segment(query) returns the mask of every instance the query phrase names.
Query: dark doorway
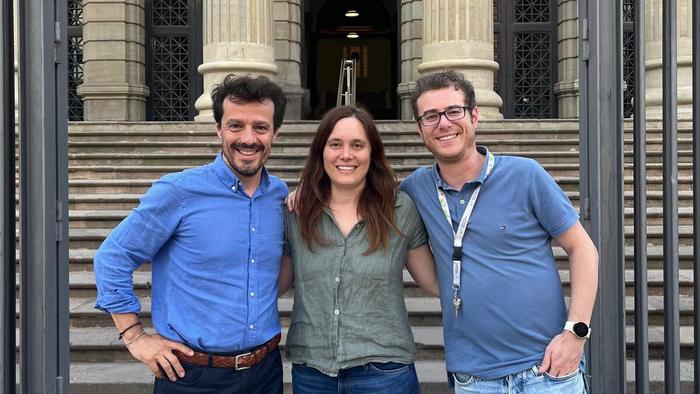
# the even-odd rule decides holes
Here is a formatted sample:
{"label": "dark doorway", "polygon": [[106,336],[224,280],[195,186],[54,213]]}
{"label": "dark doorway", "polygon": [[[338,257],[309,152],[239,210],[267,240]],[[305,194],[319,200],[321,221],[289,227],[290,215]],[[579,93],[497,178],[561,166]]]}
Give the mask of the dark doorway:
{"label": "dark doorway", "polygon": [[[398,98],[396,92],[398,81],[398,63],[397,28],[398,6],[395,0],[309,0],[304,3],[304,25],[305,80],[310,96],[310,118],[317,119],[336,104],[339,71],[342,58],[357,58],[357,104],[369,110],[376,119],[396,119],[398,115]],[[355,10],[359,16],[346,16],[347,10]],[[356,33],[358,38],[348,38],[349,33]]]}

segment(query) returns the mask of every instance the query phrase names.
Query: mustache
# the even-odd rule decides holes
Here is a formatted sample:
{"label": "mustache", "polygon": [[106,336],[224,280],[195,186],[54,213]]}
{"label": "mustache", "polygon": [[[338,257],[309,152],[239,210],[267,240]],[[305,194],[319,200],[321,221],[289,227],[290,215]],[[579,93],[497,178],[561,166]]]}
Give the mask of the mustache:
{"label": "mustache", "polygon": [[258,143],[250,144],[243,143],[239,142],[237,142],[230,145],[231,148],[241,150],[239,149],[258,150],[264,150],[264,146],[263,145]]}

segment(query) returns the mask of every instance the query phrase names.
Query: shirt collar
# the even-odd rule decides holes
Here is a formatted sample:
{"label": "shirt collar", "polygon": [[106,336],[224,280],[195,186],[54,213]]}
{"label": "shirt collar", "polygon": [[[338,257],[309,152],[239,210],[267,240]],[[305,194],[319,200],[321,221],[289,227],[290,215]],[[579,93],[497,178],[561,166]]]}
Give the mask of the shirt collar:
{"label": "shirt collar", "polygon": [[[440,175],[438,165],[436,162],[432,167],[431,171],[435,184],[440,188],[444,190],[456,190],[445,182]],[[486,177],[486,172],[487,168],[488,160],[484,160],[480,173],[479,177],[472,181],[467,184],[476,183],[482,184]],[[476,148],[477,152],[487,157],[489,153],[488,149],[484,146],[477,145]]]}
{"label": "shirt collar", "polygon": [[[241,188],[240,180],[226,162],[223,157],[223,152],[219,152],[212,164],[214,170],[221,181],[225,184],[227,188],[236,191]],[[261,172],[261,181],[256,192],[265,192],[270,184],[269,173],[263,165]]]}

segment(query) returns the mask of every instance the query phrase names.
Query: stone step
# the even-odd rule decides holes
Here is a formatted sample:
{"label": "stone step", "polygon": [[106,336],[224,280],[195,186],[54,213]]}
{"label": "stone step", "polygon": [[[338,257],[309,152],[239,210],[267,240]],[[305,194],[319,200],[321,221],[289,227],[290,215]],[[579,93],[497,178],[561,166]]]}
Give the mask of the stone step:
{"label": "stone step", "polygon": [[[69,232],[69,236],[71,248],[81,248],[96,249],[112,229],[98,228],[71,228]],[[661,245],[663,237],[663,227],[656,225],[649,225],[647,229],[647,242],[653,245]],[[692,245],[693,235],[693,228],[689,225],[679,225],[678,231],[680,246],[688,246]],[[630,225],[626,225],[624,231],[627,244],[631,245],[634,233],[634,227]],[[103,201],[112,203],[120,203],[127,204],[118,199],[96,198],[97,202]],[[116,209],[125,209],[126,207],[113,208]],[[125,194],[117,197],[125,198]],[[102,195],[99,197],[108,197]],[[19,237],[19,232],[16,236]]]}
{"label": "stone step", "polygon": [[[95,165],[153,165],[158,166],[175,164],[183,166],[195,166],[210,162],[213,158],[213,152],[199,153],[165,152],[167,153],[68,153],[68,167],[76,166]],[[513,155],[531,158],[543,164],[558,163],[579,163],[579,151],[526,150],[510,151],[494,151],[494,153],[502,155]],[[414,152],[405,152],[388,150],[386,155],[391,165],[400,164],[431,164],[434,160],[432,154],[423,148]],[[304,165],[306,161],[308,152],[304,150],[293,153],[285,153],[272,149],[268,161],[268,165]],[[678,163],[692,163],[692,150],[678,150]],[[647,163],[662,163],[662,155],[660,151],[647,152]],[[625,163],[633,163],[632,151],[625,151]]]}
{"label": "stone step", "polygon": [[[153,377],[145,366],[135,361],[129,362],[71,363],[70,370],[70,392],[74,394],[149,394],[153,392]],[[444,361],[419,361],[415,363],[422,394],[445,394],[453,392],[447,388],[447,376]],[[649,365],[650,394],[664,394],[664,372],[663,361],[657,360],[650,360]],[[680,393],[693,393],[693,362],[689,360],[681,360],[680,368],[681,382]],[[626,392],[634,392],[635,369],[633,360],[628,359],[626,363]],[[291,363],[283,361],[283,380],[285,384],[285,394],[291,394]]]}
{"label": "stone step", "polygon": [[[195,166],[179,164],[153,165],[106,165],[102,164],[88,165],[73,165],[68,168],[70,182],[90,180],[121,180],[125,182],[146,179],[157,179],[168,173],[181,171]],[[270,163],[266,166],[273,175],[284,178],[290,178],[290,182],[295,184],[303,169],[305,163],[298,160],[291,163],[284,162],[280,164]],[[555,178],[566,177],[578,179],[579,175],[579,167],[578,162],[573,163],[541,163],[546,170]],[[423,166],[433,165],[433,161],[428,158],[419,163],[391,163],[395,173],[401,179],[411,174],[416,169]],[[661,179],[663,167],[661,163],[647,163],[647,178],[652,179]],[[678,163],[679,179],[692,179],[692,163]],[[633,169],[632,163],[626,163],[625,168],[626,184],[632,185]],[[658,183],[654,181],[651,185]]]}
{"label": "stone step", "polygon": [[[95,272],[86,270],[84,271],[69,271],[69,280],[70,297],[77,298],[96,298]],[[150,296],[151,280],[150,264],[140,269],[133,274],[133,284],[135,292],[138,296],[145,297]],[[659,269],[652,268],[647,270],[648,291],[649,295],[663,295],[663,272]],[[404,288],[404,294],[409,297],[431,296],[419,288],[408,271],[404,270],[403,274]],[[684,295],[693,295],[693,275],[692,270],[682,268],[679,272],[679,279],[680,293]],[[634,295],[634,272],[631,268],[625,271],[625,282],[627,295]],[[569,293],[570,277],[568,269],[559,269],[559,274],[566,293]],[[16,273],[16,285],[18,290],[20,285],[20,274]]]}
{"label": "stone step", "polygon": [[[166,170],[172,166],[75,166],[69,170],[73,176],[69,181],[69,194],[102,192],[115,194],[120,193],[134,193],[139,192],[144,193],[150,186],[162,174],[159,170]],[[289,166],[267,166],[268,171],[294,185],[298,184],[298,179],[304,167],[296,164]],[[556,173],[550,173],[562,189],[566,191],[579,191],[579,175],[564,175]],[[663,186],[663,177],[659,175],[646,175],[647,191],[661,191]],[[677,180],[679,191],[692,191],[693,178],[692,174],[680,173]],[[412,165],[393,166],[399,179],[403,179],[420,166]],[[633,191],[634,178],[632,174],[623,177],[625,191]],[[137,178],[140,171],[157,176],[146,178]],[[108,174],[107,179],[94,179],[95,173]],[[180,171],[185,168],[171,168]]]}
{"label": "stone step", "polygon": [[[76,328],[83,327],[111,327],[113,323],[109,315],[94,308],[95,298],[74,298],[70,298],[70,307],[71,325]],[[411,326],[437,326],[441,325],[440,303],[438,297],[421,297],[405,297],[406,304]],[[662,296],[648,296],[649,326],[659,326],[663,325],[664,308]],[[685,295],[679,295],[680,326],[693,326],[693,296]],[[281,322],[284,326],[288,325],[293,302],[291,297],[281,297],[278,301]],[[146,323],[150,324],[151,311],[150,304],[150,297],[140,297],[142,308],[140,315]],[[625,297],[625,308],[628,326],[634,323],[634,301],[632,297]]]}
{"label": "stone step", "polygon": [[[71,362],[128,362],[134,360],[123,343],[118,339],[116,329],[112,327],[93,327],[91,328],[71,328],[70,333],[70,352]],[[415,326],[411,328],[417,350],[416,361],[444,360],[444,345],[443,330],[441,326]],[[654,326],[648,328],[648,340],[651,360],[663,360],[664,337],[662,326]],[[681,347],[682,359],[689,360],[693,358],[693,326],[682,326],[680,330],[679,342]],[[629,352],[634,350],[635,342],[635,335],[633,325],[625,328],[626,346]],[[288,327],[282,327],[282,338],[280,344],[283,353],[286,342]],[[153,328],[145,328],[150,333],[154,332]],[[633,352],[628,357],[635,357]]]}
{"label": "stone step", "polygon": [[[88,179],[69,179],[69,201],[71,210],[114,209],[131,209],[138,205],[138,199],[149,189],[153,182],[173,167],[160,167],[154,172],[152,167],[128,167],[119,169],[107,166],[92,166],[87,173],[83,173],[78,176]],[[662,178],[657,176],[647,176],[647,208],[660,208],[662,199]],[[553,176],[576,207],[579,196],[578,190],[579,186],[577,176]],[[679,204],[682,209],[692,206],[692,178],[685,176],[680,176],[677,181],[679,192]],[[624,194],[626,207],[633,207],[633,180],[632,176],[625,176]],[[106,205],[90,204],[95,198],[109,197],[114,201],[133,201],[133,204],[125,204],[111,205],[105,200]],[[282,176],[282,180],[287,183],[291,191],[295,188],[299,181],[295,173],[288,177],[278,171],[276,175]],[[406,174],[410,174],[416,167],[409,165]],[[404,177],[400,176],[397,180],[401,181]],[[147,178],[138,178],[145,175]]]}
{"label": "stone step", "polygon": [[[92,271],[92,263],[95,252],[95,249],[81,248],[72,247],[69,251],[69,259],[71,271],[81,272],[84,271]],[[658,269],[662,268],[663,250],[661,246],[652,246],[647,246],[647,261],[649,269]],[[693,263],[693,251],[692,247],[686,246],[680,246],[679,251],[680,269],[692,269]],[[563,250],[557,246],[553,246],[553,253],[561,270],[566,270],[568,266],[568,258]],[[634,250],[632,246],[625,246],[626,264],[627,269],[633,269],[633,260]],[[139,268],[139,271],[149,271],[151,266],[147,263]],[[16,254],[18,263],[20,261],[19,250]]]}
{"label": "stone step", "polygon": [[[69,122],[69,136],[78,138],[98,135],[103,139],[110,136],[136,136],[140,135],[153,136],[164,135],[169,136],[177,134],[188,135],[207,134],[215,130],[215,124],[211,122],[138,122],[100,121],[92,122]],[[547,138],[540,136],[554,133],[578,136],[579,130],[579,124],[577,119],[510,120],[509,120],[480,120],[478,134],[496,134],[501,135],[534,138]],[[379,131],[383,133],[416,133],[416,123],[412,121],[392,121],[380,120],[375,122]],[[280,130],[280,135],[300,133],[314,133],[318,125],[319,121],[301,121],[292,120],[284,122]],[[646,125],[646,135],[654,135],[661,134],[663,125],[661,121],[649,119]],[[686,120],[679,120],[678,125],[679,135],[692,134],[692,121]],[[624,129],[625,135],[632,135],[632,121],[628,119],[624,123]]]}
{"label": "stone step", "polygon": [[[92,209],[80,210],[74,209],[69,211],[69,225],[71,229],[88,228],[114,228],[128,215],[133,211],[129,209],[120,210],[98,209]],[[659,226],[663,225],[663,209],[660,207],[647,207],[647,224]],[[684,225],[692,225],[693,220],[692,211],[692,207],[679,207],[679,224]],[[629,225],[633,225],[633,208],[629,207],[625,209],[625,224]],[[16,213],[17,220],[19,220],[19,210]]]}
{"label": "stone step", "polygon": [[[69,143],[69,152],[74,154],[85,153],[196,153],[217,153],[221,148],[221,142],[213,135],[210,141],[195,141],[183,143],[176,140],[164,141],[77,141]],[[486,137],[479,139],[478,144],[487,146],[493,152],[510,151],[529,151],[534,149],[550,151],[578,151],[579,145],[579,138],[523,140],[519,139],[495,139]],[[382,135],[384,145],[387,151],[394,152],[421,151],[427,151],[419,135],[414,133],[410,135],[404,135],[396,136],[388,134]],[[309,148],[313,135],[309,135],[309,140],[289,140],[279,137],[272,145],[273,151],[281,153],[308,153]],[[660,140],[649,138],[647,151],[661,150]],[[680,149],[689,144],[693,144],[691,140],[679,140]]]}
{"label": "stone step", "polygon": [[[71,228],[69,231],[70,249],[81,249],[96,250],[111,231],[111,229],[101,228]],[[663,227],[658,225],[649,225],[647,229],[647,243],[649,248],[654,247],[660,247],[663,243]],[[681,250],[687,250],[692,247],[693,239],[693,229],[691,225],[679,225],[679,246]],[[630,225],[626,225],[624,229],[625,235],[625,242],[627,247],[633,246],[634,228]],[[657,255],[658,249],[647,249],[651,252],[647,258],[652,261]],[[626,257],[631,258],[633,251],[626,248]],[[555,257],[564,257],[555,248]],[[19,231],[16,235],[19,243]],[[681,253],[682,259],[685,259],[684,253]],[[689,252],[691,256],[693,252]]]}

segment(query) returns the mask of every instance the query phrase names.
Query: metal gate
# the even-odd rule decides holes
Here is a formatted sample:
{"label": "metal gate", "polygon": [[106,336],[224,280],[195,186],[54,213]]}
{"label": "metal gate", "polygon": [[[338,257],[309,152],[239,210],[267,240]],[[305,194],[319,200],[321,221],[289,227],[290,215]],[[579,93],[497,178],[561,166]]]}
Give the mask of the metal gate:
{"label": "metal gate", "polygon": [[83,83],[83,11],[82,0],[68,0],[68,41],[67,45],[68,55],[68,117],[70,121],[82,121],[84,117],[84,108],[82,99],[77,92],[78,86]]}
{"label": "metal gate", "polygon": [[68,151],[67,147],[68,99],[68,24],[66,0],[18,0],[19,42],[19,177],[15,174],[15,146],[13,26],[13,0],[3,0],[0,15],[2,30],[2,104],[0,116],[3,129],[2,150],[3,167],[2,178],[2,247],[3,266],[0,283],[3,305],[0,380],[3,393],[14,393],[16,386],[16,284],[15,183],[19,179],[20,243],[20,349],[20,385],[22,393],[67,393],[69,388],[68,224]]}
{"label": "metal gate", "polygon": [[[32,338],[22,342],[20,350],[20,372],[22,393],[49,393],[68,392],[68,369],[67,142],[67,0],[23,0],[19,3],[20,38],[20,150],[21,296],[21,338]],[[583,221],[599,249],[601,259],[600,288],[593,324],[597,332],[591,344],[589,369],[592,393],[624,393],[626,386],[624,275],[624,186],[622,23],[623,1],[579,0],[580,65],[580,142],[581,212]],[[664,316],[664,388],[666,393],[680,393],[679,273],[677,75],[676,0],[663,0],[663,234]],[[16,310],[15,199],[15,141],[12,0],[2,0],[0,13],[2,64],[0,122],[3,127],[2,152],[2,246],[3,267],[0,278],[3,312],[0,384],[4,393],[15,392]],[[633,158],[634,184],[635,377],[636,393],[649,393],[647,317],[646,216],[646,167],[645,70],[644,65],[645,1],[636,0],[634,4],[634,141]],[[692,12],[693,45],[692,60],[693,119],[692,128],[693,190],[700,190],[700,8],[695,0]],[[695,258],[693,264],[694,339],[700,338],[699,304],[700,294],[698,276],[700,259]],[[693,220],[693,256],[700,256],[700,220]],[[700,379],[698,346],[694,346],[694,391],[698,394]],[[693,193],[693,213],[700,213],[700,194]]]}
{"label": "metal gate", "polygon": [[[611,1],[579,0],[580,146],[581,216],[600,253],[600,287],[593,322],[599,333],[591,342],[590,369],[593,393],[624,393],[626,385],[624,277],[624,207],[623,72],[622,56],[623,34],[623,4],[621,0]],[[663,0],[662,9],[663,92],[662,96],[663,118],[662,156],[663,164],[663,203],[664,389],[666,393],[680,393],[679,264],[678,153],[677,94],[677,0]],[[629,101],[634,117],[633,131],[634,225],[634,260],[635,392],[649,393],[648,317],[647,292],[647,173],[645,75],[645,0],[636,0],[631,4],[625,0],[626,12],[632,4],[634,11],[632,32],[628,28],[627,45],[634,52],[633,89]],[[693,85],[693,190],[700,190],[700,80],[700,42],[697,0],[692,8],[693,49],[692,53]],[[700,337],[698,275],[700,248],[700,220],[693,220],[694,279],[693,283],[694,305],[694,392],[699,393],[698,352],[697,341]],[[696,219],[700,208],[700,195],[693,192],[693,212]]]}

